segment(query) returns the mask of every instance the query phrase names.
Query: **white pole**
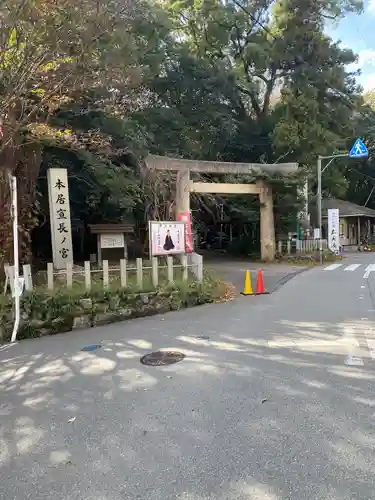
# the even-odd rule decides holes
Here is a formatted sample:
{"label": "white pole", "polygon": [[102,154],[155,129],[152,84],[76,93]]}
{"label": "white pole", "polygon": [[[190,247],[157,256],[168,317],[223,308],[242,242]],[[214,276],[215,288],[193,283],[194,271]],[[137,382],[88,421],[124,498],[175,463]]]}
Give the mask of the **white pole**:
{"label": "white pole", "polygon": [[15,176],[11,176],[11,195],[12,209],[13,231],[13,240],[14,262],[14,284],[13,288],[14,292],[14,306],[15,314],[14,325],[12,334],[11,338],[11,342],[15,342],[18,331],[20,320],[20,298],[21,292],[19,284],[19,255],[18,232],[18,217],[17,194],[17,180]]}
{"label": "white pole", "polygon": [[[336,158],[347,157],[350,155],[347,152],[342,154],[336,154],[329,156],[318,156],[317,163],[317,177],[318,183],[317,198],[318,218],[319,234],[319,246],[320,264],[324,263],[323,262],[322,234],[322,174]],[[322,168],[322,159],[329,159],[330,161]]]}
{"label": "white pole", "polygon": [[319,238],[319,259],[321,265],[323,262],[322,235],[322,160],[321,156],[318,156],[317,163],[318,190],[317,198],[318,212],[318,216]]}
{"label": "white pole", "polygon": [[306,221],[308,218],[308,178],[306,178],[304,188],[305,207],[305,213]]}

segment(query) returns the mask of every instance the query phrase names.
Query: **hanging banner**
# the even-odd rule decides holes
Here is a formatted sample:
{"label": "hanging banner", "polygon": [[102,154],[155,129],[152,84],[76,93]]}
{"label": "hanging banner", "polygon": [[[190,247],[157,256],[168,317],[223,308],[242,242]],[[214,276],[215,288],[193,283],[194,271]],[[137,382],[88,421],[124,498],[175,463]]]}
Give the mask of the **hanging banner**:
{"label": "hanging banner", "polygon": [[333,252],[337,254],[339,253],[340,245],[339,222],[339,209],[328,209],[328,248]]}
{"label": "hanging banner", "polygon": [[177,220],[185,223],[185,252],[188,253],[192,253],[193,251],[193,237],[192,224],[190,211],[185,211],[187,212],[179,212],[177,215]]}

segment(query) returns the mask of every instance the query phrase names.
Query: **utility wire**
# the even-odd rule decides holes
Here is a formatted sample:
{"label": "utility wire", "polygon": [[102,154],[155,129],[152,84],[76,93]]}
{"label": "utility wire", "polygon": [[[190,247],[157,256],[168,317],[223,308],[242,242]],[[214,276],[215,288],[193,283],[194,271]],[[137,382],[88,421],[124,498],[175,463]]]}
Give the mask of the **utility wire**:
{"label": "utility wire", "polygon": [[353,171],[366,178],[371,180],[375,182],[375,177],[372,177],[366,174],[365,174],[359,170],[351,166],[352,167],[347,167],[348,169]]}
{"label": "utility wire", "polygon": [[253,22],[259,26],[269,35],[276,41],[282,41],[284,40],[276,36],[265,26],[248,11],[241,3],[236,0],[232,0],[235,5],[248,15]]}

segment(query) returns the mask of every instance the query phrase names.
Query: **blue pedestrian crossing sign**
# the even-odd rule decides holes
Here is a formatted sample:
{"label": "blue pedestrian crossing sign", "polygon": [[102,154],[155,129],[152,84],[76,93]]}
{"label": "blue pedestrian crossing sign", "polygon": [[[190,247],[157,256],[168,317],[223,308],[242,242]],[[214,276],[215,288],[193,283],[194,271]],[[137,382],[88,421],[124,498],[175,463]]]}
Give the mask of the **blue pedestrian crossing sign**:
{"label": "blue pedestrian crossing sign", "polygon": [[360,158],[367,157],[368,155],[368,150],[366,146],[363,141],[359,138],[357,138],[352,147],[349,153],[349,157],[352,158]]}

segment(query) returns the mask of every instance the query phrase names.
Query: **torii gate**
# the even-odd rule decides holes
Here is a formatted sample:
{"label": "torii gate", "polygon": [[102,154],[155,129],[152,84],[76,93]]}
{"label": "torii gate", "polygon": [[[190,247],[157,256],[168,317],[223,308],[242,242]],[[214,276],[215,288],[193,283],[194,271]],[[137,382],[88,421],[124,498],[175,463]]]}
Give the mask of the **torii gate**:
{"label": "torii gate", "polygon": [[236,163],[209,161],[187,160],[151,155],[146,158],[146,165],[149,169],[160,170],[177,171],[176,200],[176,214],[190,212],[190,193],[235,194],[249,194],[258,195],[260,199],[260,229],[261,257],[263,261],[271,261],[275,259],[276,248],[272,191],[271,187],[265,180],[259,180],[252,184],[204,183],[190,181],[190,172],[196,172],[208,174],[272,174],[276,173],[287,176],[297,172],[298,163],[260,164]]}

